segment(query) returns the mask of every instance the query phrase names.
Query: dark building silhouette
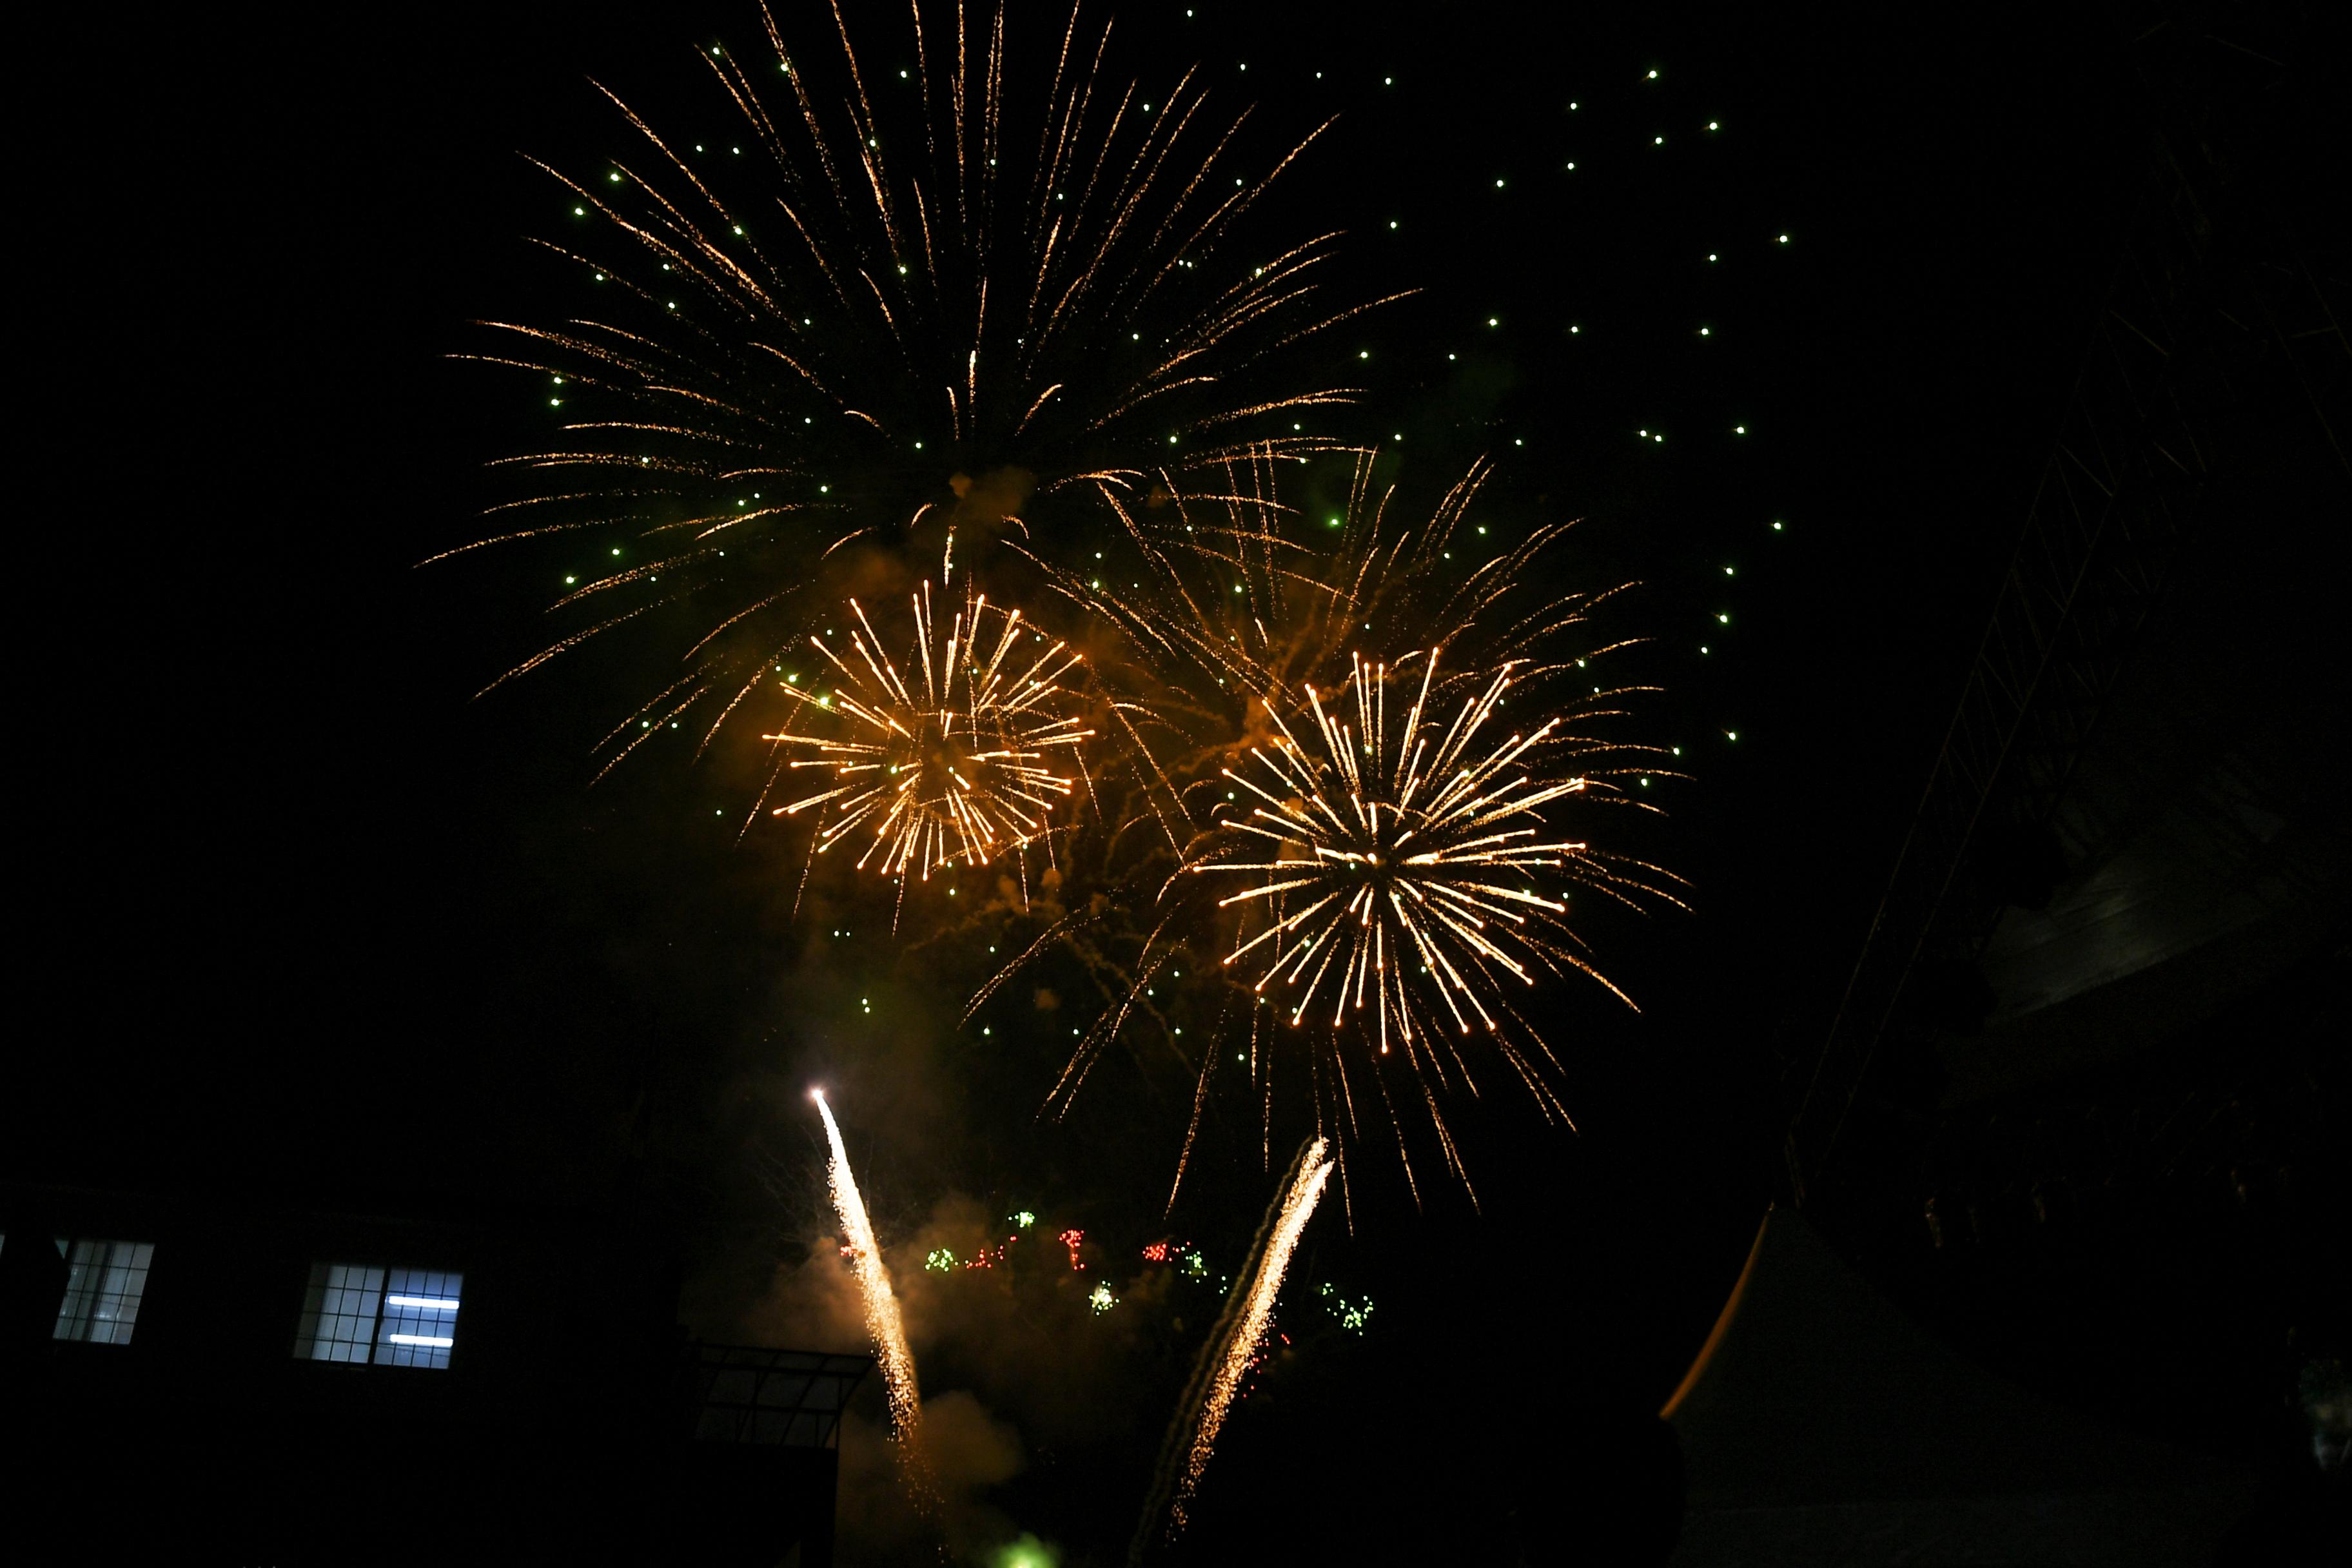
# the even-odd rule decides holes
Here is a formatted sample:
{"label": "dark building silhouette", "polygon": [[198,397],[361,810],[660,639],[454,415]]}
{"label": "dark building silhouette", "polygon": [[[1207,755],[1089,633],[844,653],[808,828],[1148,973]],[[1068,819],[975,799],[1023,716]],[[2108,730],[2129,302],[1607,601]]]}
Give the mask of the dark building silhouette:
{"label": "dark building silhouette", "polygon": [[2343,1361],[2352,1288],[2342,1156],[2351,834],[2338,730],[2352,700],[2337,597],[2352,498],[2352,353],[2345,336],[2341,171],[2323,153],[2315,11],[2161,5],[2119,8],[2098,68],[2139,132],[2109,192],[2124,199],[2062,420],[1931,767],[1831,1021],[1793,1055],[1783,1210],[1771,1217],[1673,1413],[1690,1461],[1690,1509],[1677,1564],[1840,1562],[2145,1563],[2325,1562],[2345,1539]]}
{"label": "dark building silhouette", "polygon": [[[12,1344],[5,1413],[10,1493],[36,1499],[57,1529],[44,1550],[108,1561],[119,1553],[220,1563],[612,1562],[817,1565],[832,1561],[839,1415],[870,1363],[866,1357],[689,1342],[676,1322],[677,1276],[664,1247],[641,1226],[583,1213],[513,1213],[454,1224],[380,1215],[305,1213],[98,1192],[10,1189],[10,1210],[61,1226],[69,1276],[37,1342]],[[52,1237],[19,1228],[8,1233],[0,1258],[58,1253]]]}

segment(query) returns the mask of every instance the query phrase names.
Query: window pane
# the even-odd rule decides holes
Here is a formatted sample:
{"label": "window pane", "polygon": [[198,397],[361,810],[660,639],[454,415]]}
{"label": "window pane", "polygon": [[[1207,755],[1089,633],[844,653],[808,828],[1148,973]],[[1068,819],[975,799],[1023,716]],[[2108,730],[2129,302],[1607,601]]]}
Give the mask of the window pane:
{"label": "window pane", "polygon": [[293,1348],[296,1357],[327,1361],[446,1369],[453,1343],[463,1276],[457,1272],[319,1262],[314,1265]]}
{"label": "window pane", "polygon": [[72,1241],[68,1255],[68,1278],[53,1333],[57,1340],[125,1344],[131,1342],[152,1255],[153,1244],[86,1238]]}
{"label": "window pane", "polygon": [[394,1268],[390,1277],[375,1356],[378,1364],[444,1368],[448,1365],[458,1310],[462,1275],[455,1272]]}
{"label": "window pane", "polygon": [[314,1264],[294,1350],[296,1356],[326,1361],[363,1363],[369,1360],[382,1309],[384,1269],[324,1262]]}

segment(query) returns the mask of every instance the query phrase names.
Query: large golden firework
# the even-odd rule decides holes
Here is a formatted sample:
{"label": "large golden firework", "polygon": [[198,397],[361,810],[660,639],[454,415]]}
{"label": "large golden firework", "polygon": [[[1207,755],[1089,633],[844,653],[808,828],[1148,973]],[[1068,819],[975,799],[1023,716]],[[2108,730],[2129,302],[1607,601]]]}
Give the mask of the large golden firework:
{"label": "large golden firework", "polygon": [[706,744],[835,594],[826,574],[863,547],[934,554],[961,532],[968,551],[1007,534],[1066,562],[1100,526],[1100,491],[1139,488],[1145,469],[1213,463],[1254,443],[1313,450],[1300,412],[1354,395],[1301,358],[1302,343],[1365,306],[1325,302],[1319,283],[1336,236],[1297,233],[1262,241],[1245,220],[1314,136],[1265,152],[1242,131],[1249,110],[1213,112],[1197,71],[1154,89],[1108,75],[1110,27],[1070,11],[1029,31],[1025,11],[916,5],[911,27],[834,15],[839,47],[797,55],[763,10],[763,48],[698,47],[718,95],[699,129],[666,134],[602,86],[627,125],[627,149],[589,173],[541,166],[560,184],[562,235],[543,241],[580,299],[562,323],[489,322],[511,346],[478,357],[530,373],[558,428],[542,448],[505,460],[530,477],[530,492],[495,510],[512,523],[479,545],[588,531],[594,547],[551,607],[573,620],[500,681],[624,627],[670,646],[681,662],[607,741],[616,756],[695,716]]}
{"label": "large golden firework", "polygon": [[[1519,999],[1544,980],[1581,973],[1630,1006],[1633,1000],[1590,962],[1571,917],[1578,890],[1639,906],[1645,898],[1671,900],[1666,872],[1569,834],[1562,819],[1584,804],[1622,803],[1622,763],[1578,733],[1567,711],[1506,727],[1502,715],[1528,663],[1520,660],[1446,682],[1436,649],[1383,663],[1357,657],[1339,688],[1260,699],[1269,734],[1221,775],[1233,787],[1187,855],[1178,877],[1210,880],[1223,937],[1221,967],[1250,994],[1253,1078],[1267,1079],[1283,1033],[1306,1037],[1320,1122],[1338,1131],[1357,1124],[1356,1090],[1367,1084],[1393,1107],[1386,1058],[1403,1058],[1402,1081],[1417,1087],[1448,1168],[1469,1182],[1437,1094],[1449,1088],[1477,1092],[1482,1055],[1522,1084],[1546,1117],[1573,1125],[1556,1082],[1562,1063]],[[1409,1183],[1412,1170],[1401,1127],[1396,1130]]]}
{"label": "large golden firework", "polygon": [[1535,988],[1581,976],[1632,1005],[1592,960],[1582,938],[1595,906],[1674,904],[1674,875],[1633,856],[1605,824],[1612,809],[1655,812],[1653,785],[1677,775],[1670,751],[1614,737],[1643,686],[1603,683],[1601,667],[1630,642],[1591,637],[1593,613],[1621,589],[1580,594],[1563,587],[1565,522],[1512,527],[1476,509],[1483,464],[1416,520],[1395,519],[1370,452],[1358,454],[1346,503],[1310,513],[1277,495],[1278,452],[1234,461],[1216,492],[1166,489],[1156,505],[1119,502],[1126,557],[1087,572],[1045,569],[1056,592],[1120,632],[1124,663],[1101,672],[1130,781],[1108,818],[1158,822],[1155,854],[1129,834],[1125,863],[1087,868],[1103,893],[1068,910],[978,990],[975,1012],[1024,967],[1071,949],[1091,975],[1121,977],[1075,1046],[1049,1102],[1064,1111],[1112,1042],[1150,1037],[1194,1069],[1193,1114],[1177,1165],[1180,1184],[1213,1089],[1244,1077],[1270,1150],[1277,1078],[1304,1091],[1342,1170],[1368,1109],[1389,1123],[1417,1193],[1402,1102],[1420,1102],[1449,1170],[1468,1184],[1441,1096],[1482,1092],[1489,1078],[1521,1083],[1547,1119],[1567,1123],[1558,1008]]}
{"label": "large golden firework", "polygon": [[[1600,977],[1575,952],[1564,881],[1625,883],[1585,841],[1559,837],[1546,809],[1591,787],[1585,776],[1547,777],[1530,757],[1562,724],[1557,716],[1496,742],[1486,736],[1509,690],[1515,667],[1499,669],[1447,720],[1428,710],[1440,657],[1435,652],[1406,654],[1395,668],[1358,659],[1346,685],[1328,694],[1303,687],[1311,743],[1302,744],[1275,701],[1264,703],[1276,737],[1249,750],[1257,769],[1223,772],[1255,802],[1217,811],[1218,826],[1185,870],[1245,878],[1253,884],[1217,900],[1252,914],[1223,963],[1255,971],[1254,993],[1277,1004],[1294,1027],[1328,1003],[1329,1029],[1355,1026],[1385,1056],[1393,1046],[1437,1058],[1440,1033],[1501,1035],[1508,987],[1534,985],[1540,973],[1572,969]],[[1400,677],[1410,699],[1400,726],[1391,721],[1390,687]],[[1508,1040],[1504,1053],[1532,1079]]]}
{"label": "large golden firework", "polygon": [[955,862],[977,868],[1047,836],[1055,809],[1077,788],[1078,751],[1092,734],[1069,679],[1083,662],[1077,652],[1025,625],[1021,615],[971,593],[943,626],[935,612],[929,581],[911,598],[911,668],[902,671],[856,599],[848,605],[856,622],[845,658],[815,636],[809,640],[839,679],[808,689],[794,676],[780,685],[815,727],[766,736],[782,752],[780,778],[816,774],[817,787],[773,811],[775,816],[821,815],[812,853],[862,844],[856,866],[895,878],[920,878]]}

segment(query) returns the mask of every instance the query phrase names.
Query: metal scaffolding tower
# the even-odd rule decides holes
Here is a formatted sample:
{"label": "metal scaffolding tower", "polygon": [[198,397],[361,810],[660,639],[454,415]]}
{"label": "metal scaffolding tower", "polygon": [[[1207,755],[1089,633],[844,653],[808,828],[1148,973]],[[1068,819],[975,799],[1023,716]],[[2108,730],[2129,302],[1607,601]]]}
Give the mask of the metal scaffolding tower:
{"label": "metal scaffolding tower", "polygon": [[[2296,181],[2310,95],[2296,85],[2296,71],[2233,13],[2228,26],[2171,5],[2123,23],[2128,65],[2147,101],[2151,130],[2142,184],[2061,425],[1915,815],[1785,1138],[1788,1183],[1799,1203],[1819,1189],[1876,1065],[1894,1053],[1923,1048],[1936,994],[1965,983],[2008,896],[1999,856],[1987,850],[2001,835],[2049,834],[2075,763],[2104,710],[2217,468],[2225,471],[2244,431],[2302,426],[2352,494],[2346,422],[2352,363],[2342,315],[2344,284],[2297,220],[2338,200]],[[2078,860],[2098,847],[2066,845]]]}

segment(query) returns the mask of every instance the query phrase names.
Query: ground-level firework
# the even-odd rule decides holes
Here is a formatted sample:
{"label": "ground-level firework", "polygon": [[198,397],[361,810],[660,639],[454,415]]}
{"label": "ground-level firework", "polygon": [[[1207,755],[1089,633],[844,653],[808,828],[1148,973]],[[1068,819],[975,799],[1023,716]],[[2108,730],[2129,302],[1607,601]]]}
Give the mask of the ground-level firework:
{"label": "ground-level firework", "polygon": [[1130,1568],[1141,1564],[1158,1543],[1174,1539],[1186,1525],[1188,1510],[1213,1453],[1215,1443],[1269,1321],[1298,1239],[1335,1168],[1327,1141],[1318,1137],[1300,1151],[1267,1215],[1223,1314],[1211,1331],[1171,1423],[1129,1553]]}

